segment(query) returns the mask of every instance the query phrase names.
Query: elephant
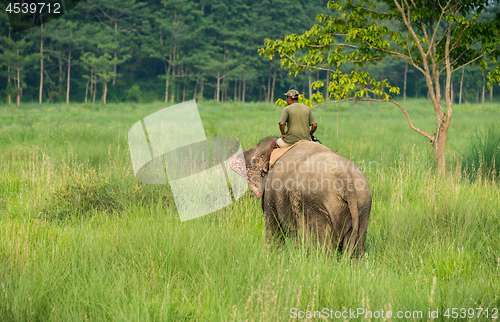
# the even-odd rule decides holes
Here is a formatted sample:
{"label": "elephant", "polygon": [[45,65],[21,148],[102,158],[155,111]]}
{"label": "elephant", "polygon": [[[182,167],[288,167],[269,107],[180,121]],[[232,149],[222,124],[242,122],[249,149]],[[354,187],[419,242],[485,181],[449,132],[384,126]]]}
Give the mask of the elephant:
{"label": "elephant", "polygon": [[364,175],[351,161],[319,143],[310,141],[299,142],[279,158],[266,174],[261,169],[270,146],[276,138],[269,137],[260,141],[257,146],[244,150],[241,155],[232,157],[230,161],[231,169],[246,179],[257,198],[261,198],[265,224],[265,235],[268,242],[277,239],[283,241],[284,235],[299,242],[309,241],[309,246],[323,245],[332,251],[338,249],[341,253],[346,251],[355,259],[363,256],[372,201],[372,197],[368,182]]}

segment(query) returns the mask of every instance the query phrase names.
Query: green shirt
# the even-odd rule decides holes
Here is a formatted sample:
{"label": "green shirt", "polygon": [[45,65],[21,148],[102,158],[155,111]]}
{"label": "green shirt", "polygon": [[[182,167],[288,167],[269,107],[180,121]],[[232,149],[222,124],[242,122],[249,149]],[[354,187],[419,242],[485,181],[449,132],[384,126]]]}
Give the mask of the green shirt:
{"label": "green shirt", "polygon": [[289,105],[282,110],[281,116],[279,122],[286,123],[287,127],[287,130],[283,139],[284,142],[291,145],[301,140],[311,140],[310,131],[309,126],[317,122],[316,121],[310,108],[302,104],[298,103],[294,103]]}

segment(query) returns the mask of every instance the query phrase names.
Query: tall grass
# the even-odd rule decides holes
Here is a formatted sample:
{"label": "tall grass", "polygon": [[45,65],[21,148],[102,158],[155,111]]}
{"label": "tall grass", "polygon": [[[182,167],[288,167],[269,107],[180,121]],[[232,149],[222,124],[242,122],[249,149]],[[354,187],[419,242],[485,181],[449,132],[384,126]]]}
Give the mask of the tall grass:
{"label": "tall grass", "polygon": [[492,124],[491,124],[477,130],[475,135],[471,140],[469,144],[465,149],[462,160],[462,168],[464,172],[469,178],[474,179],[478,177],[482,177],[488,179],[496,179],[500,178],[500,128]]}
{"label": "tall grass", "polygon": [[[500,194],[497,182],[483,180],[469,181],[453,166],[475,129],[497,115],[488,109],[482,113],[463,111],[455,114],[448,145],[448,163],[450,170],[446,178],[436,175],[433,164],[433,154],[426,140],[411,131],[400,112],[388,105],[348,104],[339,110],[338,140],[336,109],[325,107],[314,111],[319,127],[316,135],[323,143],[361,165],[365,162],[365,174],[371,187],[373,202],[364,259],[357,264],[344,257],[332,257],[319,250],[307,251],[297,247],[273,248],[264,243],[262,210],[250,191],[234,204],[204,217],[180,223],[169,186],[142,185],[134,180],[126,139],[126,132],[136,121],[162,108],[164,104],[125,104],[91,108],[79,105],[27,106],[19,109],[9,106],[0,107],[0,321],[185,321],[272,321],[291,320],[291,310],[320,311],[325,308],[337,311],[361,308],[373,311],[410,311],[423,311],[422,316],[411,320],[428,320],[428,310],[439,310],[437,321],[449,320],[443,314],[447,308],[491,308],[500,307]],[[264,137],[276,134],[279,109],[269,104],[219,104],[207,102],[198,105],[207,136],[228,136],[238,138],[246,149]],[[428,131],[433,130],[432,108],[426,100],[406,102],[415,123]]]}

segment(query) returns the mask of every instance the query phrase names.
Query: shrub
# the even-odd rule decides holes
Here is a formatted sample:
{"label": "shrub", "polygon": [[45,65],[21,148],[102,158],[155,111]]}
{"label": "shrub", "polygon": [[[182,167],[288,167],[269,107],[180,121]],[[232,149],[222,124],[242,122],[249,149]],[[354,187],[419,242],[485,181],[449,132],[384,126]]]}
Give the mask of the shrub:
{"label": "shrub", "polygon": [[68,217],[81,216],[93,210],[114,212],[124,209],[124,201],[119,191],[114,187],[109,184],[107,180],[102,177],[91,173],[86,175],[82,175],[78,173],[74,173],[66,180],[52,190],[50,196],[46,199],[40,215],[46,219],[51,219],[62,220]]}
{"label": "shrub", "polygon": [[462,170],[465,176],[470,179],[474,179],[478,177],[486,178],[494,180],[500,178],[500,129],[491,124],[482,131],[476,131],[476,135],[471,140],[462,157]]}
{"label": "shrub", "polygon": [[135,182],[128,184],[125,182],[108,181],[103,174],[97,174],[91,171],[87,172],[75,172],[69,175],[67,179],[58,185],[52,188],[49,194],[42,203],[39,212],[39,217],[49,221],[55,220],[62,221],[69,218],[90,216],[96,211],[112,214],[119,214],[132,204],[139,206],[149,207],[160,204],[164,207],[174,204],[173,196],[168,185],[151,185]]}
{"label": "shrub", "polygon": [[126,97],[128,101],[133,102],[140,102],[142,94],[140,89],[138,85],[133,85],[131,88],[126,91]]}

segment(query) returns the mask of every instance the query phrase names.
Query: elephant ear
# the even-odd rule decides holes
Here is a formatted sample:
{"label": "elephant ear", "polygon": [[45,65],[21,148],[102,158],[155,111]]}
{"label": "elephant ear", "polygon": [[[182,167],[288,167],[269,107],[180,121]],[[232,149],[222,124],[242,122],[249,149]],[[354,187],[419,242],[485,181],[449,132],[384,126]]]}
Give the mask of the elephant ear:
{"label": "elephant ear", "polygon": [[[262,166],[264,162],[264,158],[262,154],[257,154],[258,150],[256,147],[252,147],[230,158],[230,168],[245,179],[246,179],[255,195],[257,199],[261,198],[264,190],[262,177],[261,176],[261,172]],[[242,153],[243,159],[241,156]]]}

